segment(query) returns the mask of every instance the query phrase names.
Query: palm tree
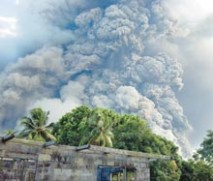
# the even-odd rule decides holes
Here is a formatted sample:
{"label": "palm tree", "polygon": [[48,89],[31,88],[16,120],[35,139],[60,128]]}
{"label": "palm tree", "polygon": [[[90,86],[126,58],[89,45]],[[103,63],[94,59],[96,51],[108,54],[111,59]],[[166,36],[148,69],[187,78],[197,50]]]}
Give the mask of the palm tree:
{"label": "palm tree", "polygon": [[93,130],[92,130],[89,142],[89,144],[97,145],[101,146],[112,147],[113,145],[112,138],[113,140],[114,136],[111,130],[112,130],[112,126],[113,122],[108,116],[104,114],[103,110],[99,109],[97,109],[93,111],[91,116],[89,120],[93,125]]}
{"label": "palm tree", "polygon": [[51,133],[51,129],[53,125],[53,124],[48,125],[48,126],[46,125],[47,123],[49,112],[46,112],[41,109],[41,108],[35,108],[30,111],[30,116],[28,117],[23,117],[21,120],[21,125],[25,127],[24,128],[21,132],[19,136],[21,137],[25,137],[28,139],[38,141],[55,141],[56,139]]}

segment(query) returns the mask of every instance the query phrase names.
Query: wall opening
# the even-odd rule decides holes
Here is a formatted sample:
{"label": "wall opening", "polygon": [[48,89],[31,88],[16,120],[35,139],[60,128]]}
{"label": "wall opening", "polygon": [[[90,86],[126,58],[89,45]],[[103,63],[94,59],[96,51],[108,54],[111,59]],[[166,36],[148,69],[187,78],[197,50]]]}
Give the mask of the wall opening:
{"label": "wall opening", "polygon": [[97,176],[97,181],[135,181],[136,177],[136,169],[132,167],[114,166],[100,166],[98,167]]}

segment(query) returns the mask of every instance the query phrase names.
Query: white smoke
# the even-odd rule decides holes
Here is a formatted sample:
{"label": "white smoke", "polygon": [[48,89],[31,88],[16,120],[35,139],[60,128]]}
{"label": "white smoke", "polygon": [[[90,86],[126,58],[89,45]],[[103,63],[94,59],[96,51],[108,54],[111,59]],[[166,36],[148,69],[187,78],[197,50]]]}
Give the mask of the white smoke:
{"label": "white smoke", "polygon": [[[179,90],[183,87],[182,78],[183,71],[181,66],[176,59],[172,58],[165,53],[159,52],[160,48],[154,49],[151,45],[155,42],[168,41],[170,38],[184,35],[183,31],[175,25],[175,21],[167,17],[159,0],[148,2],[140,0],[116,0],[105,3],[97,1],[90,3],[83,1],[66,0],[59,2],[52,1],[52,4],[45,0],[39,10],[35,8],[36,18],[41,14],[42,18],[49,16],[44,22],[48,23],[45,27],[43,22],[38,25],[43,25],[44,32],[51,31],[56,34],[55,39],[51,37],[51,42],[46,39],[42,42],[45,46],[35,52],[20,59],[15,63],[7,68],[0,76],[0,89],[1,93],[0,98],[2,100],[0,104],[0,123],[2,128],[14,127],[19,117],[26,113],[29,108],[40,106],[47,110],[51,110],[50,120],[55,121],[66,112],[79,105],[84,104],[109,108],[113,109],[121,113],[126,113],[137,114],[148,120],[150,125],[155,132],[169,138],[183,148],[183,151],[186,155],[190,151],[185,136],[190,127],[181,107],[175,95],[175,91]],[[33,7],[38,7],[37,2],[33,2]],[[62,41],[59,35],[62,31]],[[65,40],[64,37],[68,37],[68,41]]]}

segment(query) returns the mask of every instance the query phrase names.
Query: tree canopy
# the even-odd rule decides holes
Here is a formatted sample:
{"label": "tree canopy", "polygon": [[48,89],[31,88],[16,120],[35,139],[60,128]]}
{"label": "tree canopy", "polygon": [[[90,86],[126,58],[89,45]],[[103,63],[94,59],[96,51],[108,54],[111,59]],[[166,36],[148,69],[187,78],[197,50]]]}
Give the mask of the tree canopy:
{"label": "tree canopy", "polygon": [[78,145],[89,144],[87,143],[103,146],[107,146],[112,147],[113,143],[112,139],[113,139],[114,136],[112,132],[112,128],[117,116],[118,117],[116,114],[109,110],[97,108],[95,109],[91,109],[85,106],[81,106],[68,113],[61,118],[55,125],[53,130],[53,134],[57,137],[58,143],[63,144],[78,146]]}
{"label": "tree canopy", "polygon": [[33,140],[40,141],[49,141],[56,140],[56,139],[51,133],[51,129],[50,131],[51,125],[46,125],[47,123],[49,112],[46,112],[41,109],[42,108],[35,108],[30,111],[30,116],[28,117],[26,116],[21,119],[21,125],[24,127],[22,131],[20,132],[19,137],[21,137]]}
{"label": "tree canopy", "polygon": [[206,181],[213,181],[213,166],[212,162],[213,156],[213,131],[209,130],[206,136],[201,144],[201,148],[197,152],[193,158],[187,161],[182,159],[182,157],[177,153],[178,147],[172,142],[152,132],[147,121],[142,119],[135,115],[126,114],[122,115],[107,109],[95,108],[93,109],[86,106],[81,106],[64,115],[60,120],[50,126],[46,126],[49,112],[44,111],[40,108],[35,108],[30,111],[30,116],[21,118],[21,124],[24,128],[20,134],[20,136],[30,139],[48,141],[57,139],[58,144],[62,144],[76,146],[87,144],[91,144],[129,150],[149,153],[166,155],[171,156],[172,160],[158,160],[150,162],[150,171],[151,181]]}
{"label": "tree canopy", "polygon": [[68,113],[61,118],[55,125],[52,133],[56,136],[58,143],[63,144],[78,146],[78,145],[89,144],[87,143],[103,146],[107,146],[122,149],[152,153],[159,154],[169,155],[176,159],[172,161],[164,161],[151,164],[152,171],[151,173],[153,178],[159,177],[159,179],[165,178],[165,181],[168,176],[172,176],[174,181],[179,179],[180,175],[180,168],[179,158],[177,155],[177,147],[172,142],[165,139],[153,133],[149,127],[147,121],[142,119],[137,116],[133,115],[121,115],[114,112],[110,110],[98,108],[92,109],[85,106],[81,106]]}
{"label": "tree canopy", "polygon": [[201,159],[205,161],[213,166],[213,130],[209,130],[208,129],[207,134],[202,143],[201,144],[201,148],[197,151],[198,153],[199,155],[200,153]]}
{"label": "tree canopy", "polygon": [[203,160],[198,160],[190,159],[187,161],[183,161],[181,169],[181,176],[180,180],[183,181],[213,181],[213,167],[212,167],[204,162]]}

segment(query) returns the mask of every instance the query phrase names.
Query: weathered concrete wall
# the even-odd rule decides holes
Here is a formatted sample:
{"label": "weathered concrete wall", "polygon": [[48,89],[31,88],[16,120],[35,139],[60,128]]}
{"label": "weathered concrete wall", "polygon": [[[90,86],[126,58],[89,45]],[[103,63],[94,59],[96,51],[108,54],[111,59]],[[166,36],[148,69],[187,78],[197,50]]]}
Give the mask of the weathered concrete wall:
{"label": "weathered concrete wall", "polygon": [[148,155],[141,153],[115,149],[93,146],[88,150],[76,151],[76,147],[57,145],[59,146],[51,146],[47,148],[42,148],[42,143],[36,142],[32,142],[24,140],[13,139],[4,144],[0,142],[0,181],[13,180],[23,180],[50,181],[97,181],[97,170],[99,166],[109,166],[127,168],[135,168],[135,181],[149,181],[150,179],[148,161]]}

